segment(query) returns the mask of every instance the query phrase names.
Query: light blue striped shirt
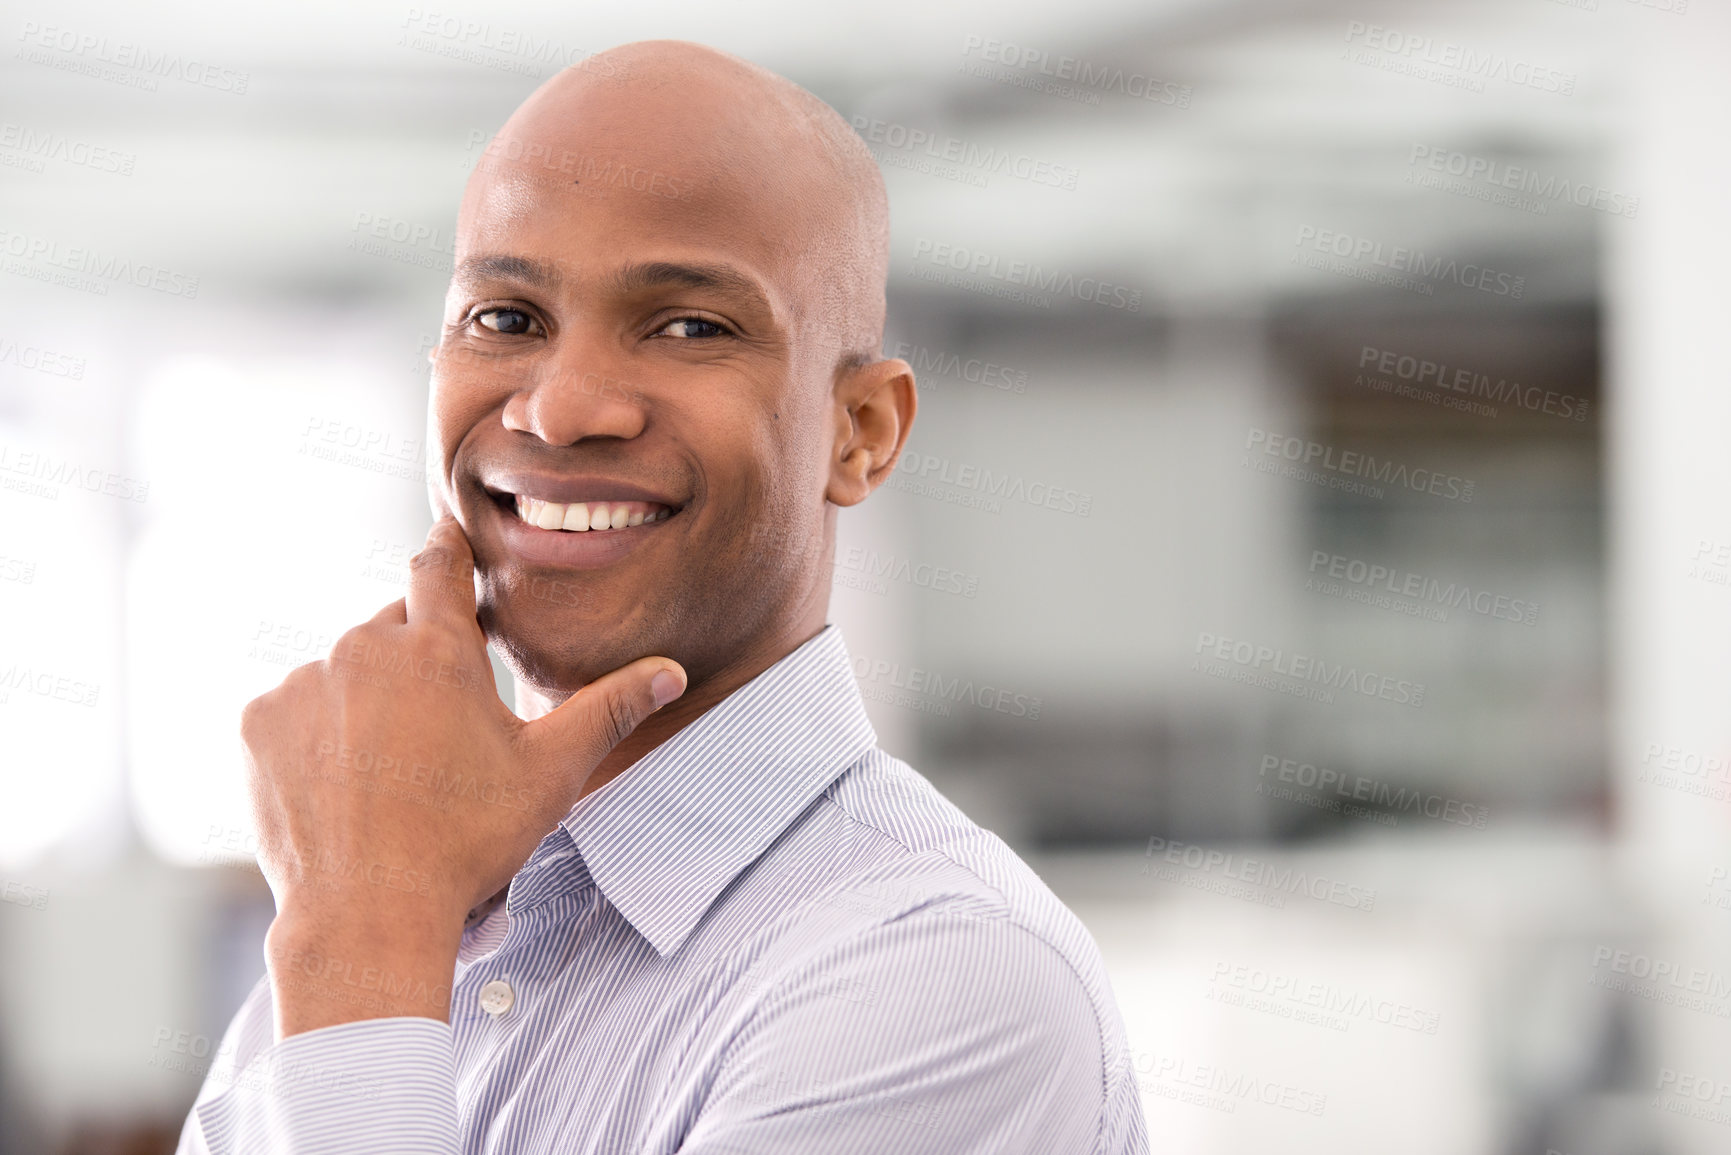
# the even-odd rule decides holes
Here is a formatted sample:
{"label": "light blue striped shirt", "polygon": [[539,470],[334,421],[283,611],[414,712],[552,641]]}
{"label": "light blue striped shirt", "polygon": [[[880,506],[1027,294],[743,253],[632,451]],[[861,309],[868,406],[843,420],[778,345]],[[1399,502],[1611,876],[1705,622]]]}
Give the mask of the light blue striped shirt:
{"label": "light blue striped shirt", "polygon": [[408,1017],[364,1020],[301,1033],[273,1045],[272,992],[262,979],[233,1020],[181,1134],[181,1155],[584,1152],[598,1155],[1025,1152],[1034,1155],[1146,1153],[1146,1127],[1120,1018],[1094,943],[1080,923],[1001,840],[973,824],[909,766],[877,749],[840,631],[831,625],[574,807],[513,878],[506,901],[463,933],[448,1022]]}

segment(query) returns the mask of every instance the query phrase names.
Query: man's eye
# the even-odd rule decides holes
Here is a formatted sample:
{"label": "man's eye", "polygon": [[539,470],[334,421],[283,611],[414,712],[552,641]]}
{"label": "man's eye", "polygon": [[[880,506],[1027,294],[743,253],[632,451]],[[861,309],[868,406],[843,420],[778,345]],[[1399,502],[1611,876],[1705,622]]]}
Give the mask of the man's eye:
{"label": "man's eye", "polygon": [[475,318],[482,326],[498,333],[514,335],[531,332],[535,320],[528,314],[520,310],[509,308],[492,308],[476,314]]}
{"label": "man's eye", "polygon": [[694,339],[711,338],[725,335],[729,331],[718,323],[697,317],[687,317],[674,320],[662,329],[661,333],[683,339]]}

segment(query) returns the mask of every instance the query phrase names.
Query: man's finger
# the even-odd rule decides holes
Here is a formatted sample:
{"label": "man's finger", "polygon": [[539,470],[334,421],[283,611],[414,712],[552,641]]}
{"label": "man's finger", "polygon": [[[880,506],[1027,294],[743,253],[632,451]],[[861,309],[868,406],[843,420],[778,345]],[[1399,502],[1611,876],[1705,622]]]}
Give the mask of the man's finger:
{"label": "man's finger", "polygon": [[590,683],[548,714],[526,725],[524,734],[537,754],[570,764],[581,780],[650,714],[683,694],[686,686],[686,672],[676,663],[664,657],[643,657]]}
{"label": "man's finger", "polygon": [[476,612],[473,553],[466,537],[454,517],[444,517],[433,524],[423,549],[410,560],[411,572],[406,601],[407,621],[413,622],[445,616],[455,616],[473,622]]}
{"label": "man's finger", "polygon": [[366,624],[383,626],[390,625],[404,625],[407,620],[405,599],[400,598],[382,607]]}

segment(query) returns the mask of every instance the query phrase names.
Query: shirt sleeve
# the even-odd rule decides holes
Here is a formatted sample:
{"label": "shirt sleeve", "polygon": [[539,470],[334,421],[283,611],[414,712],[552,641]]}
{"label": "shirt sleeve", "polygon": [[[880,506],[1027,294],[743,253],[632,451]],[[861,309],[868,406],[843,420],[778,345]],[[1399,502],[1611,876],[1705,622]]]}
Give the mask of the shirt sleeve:
{"label": "shirt sleeve", "polygon": [[268,982],[261,980],[230,1026],[184,1125],[176,1155],[457,1155],[459,1148],[453,1040],[450,1025],[432,1019],[407,1017],[364,1020],[301,1033],[275,1044]]}
{"label": "shirt sleeve", "polygon": [[1085,986],[1066,960],[1045,942],[1010,921],[929,909],[875,928],[831,951],[774,986],[732,1042],[680,1155],[839,1155],[843,1153],[1087,1155],[1146,1152],[1147,1142],[1128,1062],[1106,1052],[1099,1018]]}

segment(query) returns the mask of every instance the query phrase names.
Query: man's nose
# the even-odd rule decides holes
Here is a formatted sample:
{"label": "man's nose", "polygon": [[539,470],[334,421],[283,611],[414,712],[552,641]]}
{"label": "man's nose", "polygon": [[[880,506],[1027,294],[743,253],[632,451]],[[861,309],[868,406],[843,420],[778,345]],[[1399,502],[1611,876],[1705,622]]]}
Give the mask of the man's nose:
{"label": "man's nose", "polygon": [[501,416],[506,429],[529,432],[551,445],[566,446],[591,437],[636,438],[643,430],[647,413],[642,392],[599,363],[564,363],[548,367],[532,386],[516,391],[507,403]]}

